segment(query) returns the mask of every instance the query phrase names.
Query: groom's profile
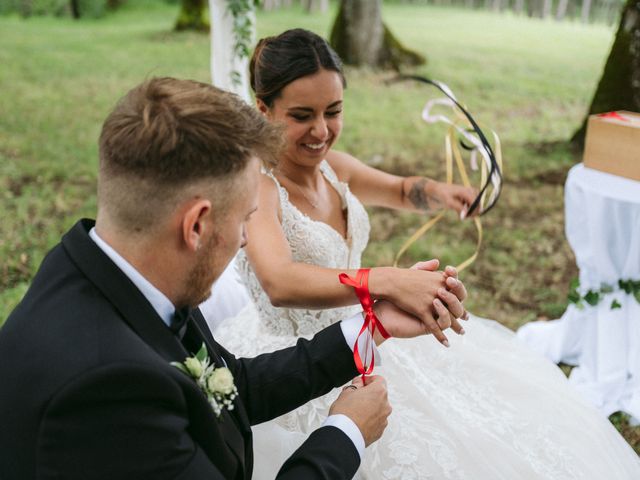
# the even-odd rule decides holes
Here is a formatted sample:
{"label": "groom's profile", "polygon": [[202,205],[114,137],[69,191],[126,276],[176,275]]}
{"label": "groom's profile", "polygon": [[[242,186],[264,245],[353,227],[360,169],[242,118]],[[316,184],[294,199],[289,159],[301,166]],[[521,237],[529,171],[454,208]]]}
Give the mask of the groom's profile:
{"label": "groom's profile", "polygon": [[[270,420],[352,379],[357,373],[350,346],[363,322],[360,315],[325,329],[309,341],[301,339],[295,347],[249,359],[237,359],[214,340],[197,308],[236,251],[246,243],[245,225],[256,207],[260,159],[274,157],[280,147],[281,132],[236,96],[199,82],[156,77],[129,91],[105,120],[100,138],[97,218],[76,223],[44,260],[29,290],[0,331],[0,474],[1,480],[58,479],[250,479],[253,467],[251,425]],[[328,418],[284,464],[278,478],[351,478],[358,468],[363,448],[381,436],[390,412],[383,380],[376,376],[369,384],[343,390]],[[214,368],[228,367],[239,395],[230,403],[219,402],[216,410],[203,390],[209,387],[175,365],[198,352],[203,344]],[[411,337],[421,333],[416,321],[388,305],[378,304],[381,319],[389,332]]]}

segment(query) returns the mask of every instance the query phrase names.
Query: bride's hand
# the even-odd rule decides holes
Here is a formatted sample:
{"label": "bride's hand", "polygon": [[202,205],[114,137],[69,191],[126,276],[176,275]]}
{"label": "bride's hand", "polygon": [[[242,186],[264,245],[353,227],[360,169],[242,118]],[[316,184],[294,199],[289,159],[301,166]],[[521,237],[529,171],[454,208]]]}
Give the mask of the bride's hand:
{"label": "bride's hand", "polygon": [[452,326],[456,332],[460,334],[464,331],[457,320],[465,313],[461,302],[466,296],[466,291],[460,281],[453,277],[448,282],[456,285],[449,287],[445,273],[433,271],[440,265],[436,259],[428,262],[421,262],[412,269],[405,269],[381,267],[372,269],[369,282],[370,289],[375,299],[387,300],[414,317],[418,317],[424,326],[422,331],[416,334],[432,333],[442,345],[448,346],[448,340],[443,331]]}
{"label": "bride's hand", "polygon": [[[471,187],[467,187],[460,185],[433,181],[427,183],[425,188],[429,189],[428,195],[446,208],[454,210],[461,215],[461,218],[465,218],[467,209],[473,202],[478,194],[477,190]],[[477,215],[479,209],[475,209],[471,216]]]}
{"label": "bride's hand", "polygon": [[[467,298],[467,292],[465,286],[458,278],[458,273],[456,268],[451,266],[446,266],[444,272],[446,288],[450,293],[438,291],[440,298],[446,303],[448,298],[451,299],[450,295],[453,294],[461,303]],[[451,317],[451,328],[458,334],[462,335],[466,332],[459,322],[459,319],[468,320],[468,312],[463,308],[463,311],[460,317]],[[433,271],[432,262],[437,262],[437,260],[431,260],[426,262],[418,262],[410,268],[415,269],[421,269]],[[438,319],[438,323],[441,324],[440,319]],[[440,325],[443,330],[442,325]]]}

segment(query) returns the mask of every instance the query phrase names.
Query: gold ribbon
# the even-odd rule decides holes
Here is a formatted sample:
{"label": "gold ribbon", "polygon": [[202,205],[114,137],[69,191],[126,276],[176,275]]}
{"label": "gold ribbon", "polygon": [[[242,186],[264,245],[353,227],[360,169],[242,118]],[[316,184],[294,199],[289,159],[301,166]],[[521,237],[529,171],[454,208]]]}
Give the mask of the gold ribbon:
{"label": "gold ribbon", "polygon": [[[464,186],[470,187],[471,183],[464,163],[458,142],[456,140],[456,123],[452,123],[445,138],[445,146],[446,180],[447,184],[453,184],[453,160],[455,159],[456,166]],[[398,265],[398,262],[407,249],[434,226],[442,219],[446,212],[442,211],[436,216],[425,223],[408,239],[404,243],[396,255],[394,262],[394,267]],[[475,261],[478,255],[482,243],[483,233],[482,224],[479,215],[473,218],[477,232],[477,242],[475,251],[471,256],[455,267],[459,272],[465,269]],[[496,162],[502,172],[503,167],[500,141],[498,135],[492,130],[494,141],[495,155]],[[481,162],[481,180],[480,185],[484,185],[488,175],[486,162]],[[480,200],[478,211],[481,212],[484,206],[487,190],[486,189]],[[463,122],[467,123],[466,118],[454,107],[454,111],[459,118],[458,122]]]}

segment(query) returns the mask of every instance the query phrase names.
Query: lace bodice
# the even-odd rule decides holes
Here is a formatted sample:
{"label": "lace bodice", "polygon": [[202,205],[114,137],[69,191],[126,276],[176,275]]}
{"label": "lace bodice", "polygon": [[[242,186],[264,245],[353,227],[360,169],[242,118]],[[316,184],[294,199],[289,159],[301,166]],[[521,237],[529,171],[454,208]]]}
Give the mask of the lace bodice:
{"label": "lace bodice", "polygon": [[[290,247],[294,261],[330,268],[356,269],[360,267],[361,255],[368,242],[370,227],[367,213],[358,199],[351,193],[347,184],[339,181],[335,173],[327,162],[323,161],[320,168],[323,175],[338,193],[342,201],[342,207],[346,210],[347,226],[347,235],[346,239],[328,224],[311,219],[290,202],[288,192],[270,172],[263,172],[275,182],[278,189],[283,231]],[[331,324],[347,317],[357,311],[359,307],[348,307],[320,310],[282,308],[274,307],[261,286],[244,252],[242,250],[238,257],[237,267],[243,282],[247,287],[260,315],[261,327],[271,334],[282,336],[301,336],[308,337]]]}

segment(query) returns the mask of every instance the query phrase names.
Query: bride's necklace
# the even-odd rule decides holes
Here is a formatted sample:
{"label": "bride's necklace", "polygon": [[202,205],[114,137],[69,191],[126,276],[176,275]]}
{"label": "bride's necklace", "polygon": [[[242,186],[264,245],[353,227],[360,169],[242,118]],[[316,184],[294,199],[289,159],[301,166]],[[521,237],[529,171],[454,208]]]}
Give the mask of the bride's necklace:
{"label": "bride's necklace", "polygon": [[304,198],[311,206],[312,208],[317,209],[319,205],[319,204],[318,200],[314,201],[307,196],[304,191],[299,185],[283,172],[280,169],[280,174],[286,178],[296,187],[299,192]]}

